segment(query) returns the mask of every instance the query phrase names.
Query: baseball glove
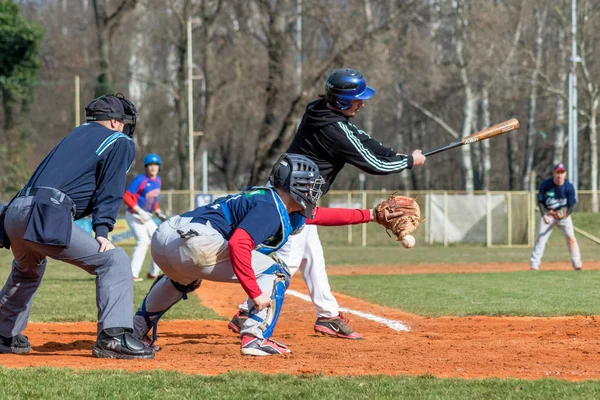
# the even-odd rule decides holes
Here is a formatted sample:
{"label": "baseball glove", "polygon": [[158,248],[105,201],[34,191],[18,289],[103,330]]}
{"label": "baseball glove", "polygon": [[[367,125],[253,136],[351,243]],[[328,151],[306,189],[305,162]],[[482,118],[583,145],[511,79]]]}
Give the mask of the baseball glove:
{"label": "baseball glove", "polygon": [[566,218],[567,216],[567,211],[565,207],[555,210],[550,210],[549,213],[554,219],[561,220]]}
{"label": "baseball glove", "polygon": [[416,230],[421,221],[420,212],[420,208],[415,199],[409,197],[398,195],[394,193],[385,200],[376,206],[374,210],[375,217],[375,221],[386,228],[389,236],[389,230],[400,241],[406,236]]}

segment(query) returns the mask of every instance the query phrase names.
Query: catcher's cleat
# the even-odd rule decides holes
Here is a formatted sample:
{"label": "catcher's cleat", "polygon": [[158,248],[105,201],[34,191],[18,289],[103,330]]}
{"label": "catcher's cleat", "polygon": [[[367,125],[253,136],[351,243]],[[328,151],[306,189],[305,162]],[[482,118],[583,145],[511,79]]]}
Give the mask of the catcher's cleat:
{"label": "catcher's cleat", "polygon": [[140,277],[133,277],[133,282],[140,282],[144,281],[144,279]]}
{"label": "catcher's cleat", "polygon": [[247,334],[246,334],[241,336],[241,354],[246,355],[258,356],[279,355],[292,353],[284,344],[268,339],[260,338]]}
{"label": "catcher's cleat", "polygon": [[31,346],[27,336],[20,334],[12,337],[8,337],[0,336],[0,354],[23,354],[31,352]]}
{"label": "catcher's cleat", "polygon": [[124,328],[105,328],[98,336],[92,352],[93,356],[100,358],[131,359],[150,359],[154,358],[154,351],[151,347],[147,346],[144,342],[133,337],[129,330]]}
{"label": "catcher's cleat", "polygon": [[578,266],[580,267],[574,267],[574,270],[577,271],[581,271],[583,270],[583,266]]}
{"label": "catcher's cleat", "polygon": [[315,332],[328,336],[354,340],[359,340],[363,339],[363,335],[355,331],[348,326],[348,321],[340,311],[338,316],[333,318],[319,317],[316,321],[314,328]]}
{"label": "catcher's cleat", "polygon": [[238,334],[240,333],[241,329],[245,322],[248,318],[248,312],[243,310],[239,310],[232,318],[228,324],[228,328],[235,333]]}

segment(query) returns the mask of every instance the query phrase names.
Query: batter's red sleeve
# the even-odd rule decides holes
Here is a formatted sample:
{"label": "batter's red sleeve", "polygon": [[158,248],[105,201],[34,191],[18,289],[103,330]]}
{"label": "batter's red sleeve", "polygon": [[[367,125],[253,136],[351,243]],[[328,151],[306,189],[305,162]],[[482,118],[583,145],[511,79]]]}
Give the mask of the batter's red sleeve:
{"label": "batter's red sleeve", "polygon": [[254,248],[254,241],[246,231],[237,227],[229,240],[228,245],[228,249],[232,266],[237,277],[244,290],[252,300],[263,294],[256,280],[256,277],[252,267],[252,251]]}
{"label": "batter's red sleeve", "polygon": [[365,223],[369,222],[371,218],[371,210],[336,208],[330,208],[316,207],[316,208],[313,214],[314,216],[312,220],[306,220],[306,225],[333,226],[339,226]]}

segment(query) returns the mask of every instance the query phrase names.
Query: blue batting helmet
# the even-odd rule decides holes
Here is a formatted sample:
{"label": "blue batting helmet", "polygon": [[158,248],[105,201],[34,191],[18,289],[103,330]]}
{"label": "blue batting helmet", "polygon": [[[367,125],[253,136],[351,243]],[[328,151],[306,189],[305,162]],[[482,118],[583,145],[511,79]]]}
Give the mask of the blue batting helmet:
{"label": "blue batting helmet", "polygon": [[159,156],[156,154],[152,153],[147,155],[144,157],[144,167],[145,167],[149,164],[158,164],[160,167],[161,163],[161,160]]}
{"label": "blue batting helmet", "polygon": [[327,101],[334,107],[341,110],[346,110],[351,108],[351,100],[365,100],[371,98],[375,93],[375,89],[367,86],[365,77],[359,72],[353,69],[348,68],[344,68],[333,71],[327,78],[325,88]]}

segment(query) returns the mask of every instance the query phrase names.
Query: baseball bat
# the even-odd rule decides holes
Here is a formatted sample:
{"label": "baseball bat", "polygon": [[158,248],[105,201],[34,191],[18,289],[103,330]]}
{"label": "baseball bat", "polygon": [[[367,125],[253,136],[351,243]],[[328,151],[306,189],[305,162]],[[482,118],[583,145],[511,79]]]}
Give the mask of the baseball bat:
{"label": "baseball bat", "polygon": [[490,127],[486,128],[466,137],[454,141],[450,143],[424,153],[425,156],[429,156],[441,152],[457,147],[492,138],[507,132],[517,129],[520,125],[518,120],[513,118],[513,119],[508,120]]}

